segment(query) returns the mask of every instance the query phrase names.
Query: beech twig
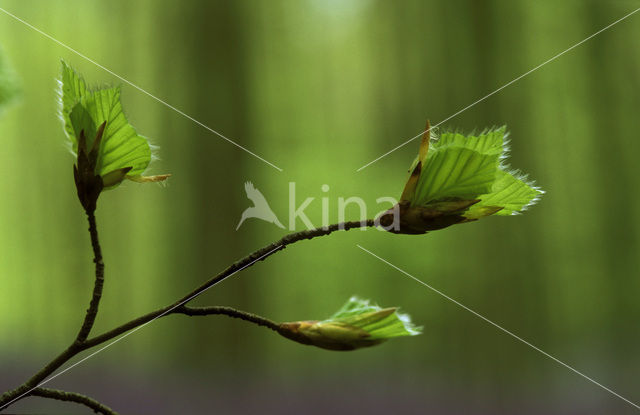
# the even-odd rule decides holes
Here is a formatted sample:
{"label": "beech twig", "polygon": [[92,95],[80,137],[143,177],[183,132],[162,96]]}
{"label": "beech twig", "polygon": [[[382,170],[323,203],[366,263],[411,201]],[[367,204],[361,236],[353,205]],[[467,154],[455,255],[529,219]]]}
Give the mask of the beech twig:
{"label": "beech twig", "polygon": [[82,343],[89,335],[95,321],[98,312],[99,304],[101,299],[104,282],[104,265],[102,257],[101,248],[99,242],[95,216],[95,210],[87,212],[89,224],[89,230],[94,256],[93,262],[95,263],[95,280],[92,298],[80,330],[76,338],[76,343]]}
{"label": "beech twig", "polygon": [[92,409],[96,413],[107,415],[117,415],[117,412],[93,399],[87,396],[78,393],[46,388],[37,388],[30,392],[30,395],[35,396],[52,399],[77,403],[84,405]]}
{"label": "beech twig", "polygon": [[65,400],[84,404],[91,402],[101,406],[104,414],[115,414],[112,410],[88,397],[75,393],[59,391],[38,387],[46,379],[71,358],[83,351],[103,343],[161,316],[173,314],[183,314],[191,316],[202,315],[225,315],[243,320],[278,331],[279,324],[259,316],[227,307],[187,307],[186,304],[202,292],[240,270],[251,266],[256,262],[264,260],[279,251],[296,242],[330,234],[336,231],[375,226],[374,220],[343,222],[320,228],[292,233],[271,244],[264,247],[239,260],[172,304],[148,313],[92,338],[87,338],[95,321],[102,292],[104,277],[104,268],[93,211],[88,210],[89,228],[96,267],[96,281],[94,287],[93,296],[82,326],[75,341],[66,349],[27,381],[18,387],[3,394],[0,398],[0,410],[4,409],[14,402],[27,396],[34,395],[56,399],[67,396]]}

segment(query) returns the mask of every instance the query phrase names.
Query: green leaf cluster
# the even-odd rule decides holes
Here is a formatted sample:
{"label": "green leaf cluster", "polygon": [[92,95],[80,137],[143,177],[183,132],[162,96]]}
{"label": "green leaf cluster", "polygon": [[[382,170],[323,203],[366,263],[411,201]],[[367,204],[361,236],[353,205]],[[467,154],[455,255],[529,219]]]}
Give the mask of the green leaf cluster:
{"label": "green leaf cluster", "polygon": [[457,133],[445,133],[438,139],[432,137],[429,122],[423,135],[418,154],[410,169],[410,175],[406,183],[399,203],[379,216],[375,221],[387,231],[400,234],[422,234],[456,224],[474,221],[489,215],[510,215],[518,213],[535,203],[543,192],[518,172],[509,170],[504,163],[506,156],[506,128],[502,127],[485,131],[477,135],[464,135]]}
{"label": "green leaf cluster", "polygon": [[416,189],[415,194],[411,201],[411,206],[426,206],[434,202],[448,198],[471,199],[480,199],[478,202],[469,207],[464,216],[470,219],[477,219],[494,210],[496,215],[510,215],[521,211],[537,201],[542,191],[530,183],[519,173],[508,170],[503,161],[506,156],[506,126],[473,135],[465,136],[458,133],[443,133],[438,140],[432,140]]}
{"label": "green leaf cluster", "polygon": [[126,178],[136,181],[160,181],[166,179],[168,175],[146,177],[142,175],[150,163],[152,156],[151,148],[148,139],[138,134],[134,128],[128,121],[123,111],[120,87],[97,88],[93,89],[89,88],[83,78],[63,61],[60,85],[61,116],[64,122],[64,130],[71,142],[72,151],[77,155],[82,131],[86,139],[86,148],[92,148],[99,126],[105,124],[95,163],[95,174],[103,179],[105,189],[116,187]]}
{"label": "green leaf cluster", "polygon": [[397,307],[382,308],[367,301],[354,296],[349,299],[340,310],[327,319],[320,321],[301,321],[281,324],[279,332],[286,337],[301,343],[331,350],[353,350],[378,344],[386,340],[396,337],[417,335],[421,333],[421,328],[415,326],[408,315],[399,313]]}

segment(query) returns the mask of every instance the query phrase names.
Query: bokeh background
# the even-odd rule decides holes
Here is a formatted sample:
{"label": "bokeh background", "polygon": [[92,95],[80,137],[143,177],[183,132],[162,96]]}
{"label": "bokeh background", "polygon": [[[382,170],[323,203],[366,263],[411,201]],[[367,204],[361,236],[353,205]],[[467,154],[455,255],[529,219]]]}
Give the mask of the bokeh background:
{"label": "bokeh background", "polygon": [[[220,284],[197,299],[196,303],[229,305],[282,321],[327,317],[354,293],[386,306],[399,305],[424,327],[424,334],[356,352],[336,353],[298,345],[258,327],[220,317],[194,318],[174,316],[158,320],[51,382],[48,386],[87,393],[126,414],[237,413],[631,414],[638,410],[355,247],[358,243],[634,402],[640,401],[639,206],[640,15],[635,15],[447,122],[446,127],[468,131],[506,123],[511,133],[511,164],[528,173],[548,193],[524,216],[492,218],[422,236],[397,236],[374,230],[340,233],[295,245]],[[329,198],[331,222],[337,221],[337,197],[360,196],[367,202],[370,216],[388,207],[376,203],[376,197],[399,196],[418,143],[413,142],[361,171],[355,170],[421,131],[426,119],[438,122],[638,7],[639,1],[388,1],[377,0],[227,1],[69,1],[4,0],[5,9],[284,169],[276,170],[130,86],[123,86],[123,101],[130,121],[159,148],[150,173],[173,173],[167,186],[126,184],[101,196],[97,215],[108,274],[96,332],[173,301],[242,256],[283,236],[284,230],[254,219],[234,231],[243,210],[250,205],[242,184],[250,179],[265,195],[282,221],[287,221],[289,182],[295,182],[298,201],[315,196],[307,213],[314,224],[321,224],[321,197]],[[23,95],[0,118],[0,390],[16,386],[66,346],[77,331],[90,296],[93,274],[86,221],[74,191],[71,157],[57,113],[56,82],[62,57],[95,85],[122,83],[115,77],[1,12],[0,43],[20,81]],[[8,410],[20,413],[86,413],[75,405],[29,397]],[[354,207],[347,219],[359,218]]]}

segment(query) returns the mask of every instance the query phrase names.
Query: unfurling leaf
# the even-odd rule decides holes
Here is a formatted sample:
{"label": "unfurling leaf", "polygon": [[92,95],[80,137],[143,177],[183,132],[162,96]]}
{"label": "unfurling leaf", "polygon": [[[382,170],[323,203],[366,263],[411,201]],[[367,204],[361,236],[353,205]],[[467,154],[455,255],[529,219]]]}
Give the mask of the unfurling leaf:
{"label": "unfurling leaf", "polygon": [[80,156],[80,138],[82,131],[87,140],[86,147],[90,148],[97,136],[98,127],[104,125],[104,130],[99,144],[96,148],[96,156],[92,167],[94,173],[102,179],[104,190],[118,186],[125,178],[140,182],[165,180],[169,175],[152,176],[148,178],[142,175],[152,159],[151,148],[147,139],[137,133],[133,126],[128,122],[124,114],[120,98],[120,87],[89,89],[82,78],[63,61],[60,88],[61,113],[64,124],[64,129],[70,141],[73,152]]}
{"label": "unfurling leaf", "polygon": [[[455,133],[445,133],[436,141],[432,136],[428,122],[427,128],[423,136],[418,157],[414,161],[410,169],[410,174],[398,205],[381,215],[378,221],[383,227],[391,232],[409,234],[420,234],[457,224],[476,220],[489,215],[512,215],[520,212],[536,202],[543,192],[529,182],[518,172],[509,171],[501,161],[505,158],[505,127],[486,131],[477,136],[466,136]],[[399,225],[393,226],[397,220],[399,214]]]}
{"label": "unfurling leaf", "polygon": [[403,336],[413,336],[421,333],[421,328],[414,326],[408,315],[398,313],[398,307],[382,308],[369,302],[354,296],[349,299],[342,308],[328,319],[320,321],[299,321],[280,324],[279,333],[285,337],[300,343],[330,350],[351,350],[376,345],[388,339]]}

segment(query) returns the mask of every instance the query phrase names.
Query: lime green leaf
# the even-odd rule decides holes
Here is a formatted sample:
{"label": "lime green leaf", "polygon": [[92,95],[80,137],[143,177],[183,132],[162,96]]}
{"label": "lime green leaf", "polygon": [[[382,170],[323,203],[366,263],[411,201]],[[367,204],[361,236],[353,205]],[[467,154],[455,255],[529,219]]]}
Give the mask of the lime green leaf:
{"label": "lime green leaf", "polygon": [[525,209],[536,202],[543,193],[540,189],[528,183],[522,178],[516,178],[513,173],[500,170],[496,181],[491,192],[487,194],[479,196],[480,202],[473,206],[463,215],[468,218],[476,218],[486,216],[482,211],[486,211],[486,207],[499,207],[503,208],[493,213],[504,216],[515,214]]}
{"label": "lime green leaf", "polygon": [[18,85],[17,77],[10,66],[4,54],[0,49],[0,107],[3,107],[11,102],[19,95],[20,89]]}
{"label": "lime green leaf", "polygon": [[120,100],[120,87],[96,90],[90,98],[84,100],[85,107],[93,119],[96,126],[105,121],[107,122],[97,166],[97,173],[101,176],[115,170],[132,167],[127,176],[139,175],[144,172],[151,159],[151,150],[146,138],[137,134],[135,130],[128,122],[123,112]]}
{"label": "lime green leaf", "polygon": [[[60,83],[60,93],[61,109],[65,132],[72,143],[72,150],[76,152],[78,143],[77,138],[80,133],[76,133],[70,119],[70,114],[80,102],[82,98],[90,96],[88,89],[84,80],[62,60],[62,73]],[[94,135],[90,135],[90,140],[93,140]]]}
{"label": "lime green leaf", "polygon": [[[80,137],[81,132],[84,130],[88,148],[92,147],[94,138],[96,137],[97,126],[91,115],[83,104],[77,103],[68,115],[69,123],[72,132],[71,137]],[[77,139],[74,145],[74,151],[77,152]]]}
{"label": "lime green leaf", "polygon": [[[437,150],[447,146],[454,146],[461,147],[476,151],[482,154],[494,154],[503,155],[506,142],[506,125],[499,128],[486,130],[477,136],[465,136],[459,133],[449,132],[443,133],[438,139],[433,135],[430,141],[430,146],[432,150],[427,156],[431,156]],[[420,157],[416,156],[409,169],[409,172],[413,171]],[[422,152],[425,143],[421,143],[420,148]]]}
{"label": "lime green leaf", "polygon": [[367,300],[351,297],[341,309],[328,319],[321,321],[301,321],[281,324],[279,333],[288,338],[301,343],[331,350],[352,350],[375,345],[394,337],[419,335],[422,329],[413,325],[408,315],[398,313],[396,307],[384,308],[372,304]]}
{"label": "lime green leaf", "polygon": [[466,148],[454,146],[445,146],[430,153],[422,170],[416,187],[415,194],[411,201],[411,206],[421,206],[440,199],[453,198],[472,199],[478,195],[490,192],[495,179],[499,163],[499,154],[484,154]]}
{"label": "lime green leaf", "polygon": [[359,328],[368,332],[371,338],[384,339],[393,337],[415,335],[420,334],[420,329],[416,327],[412,324],[409,315],[397,313],[397,307],[384,308],[371,304],[369,300],[366,300],[353,296],[345,303],[341,309],[323,323],[333,322],[350,325]]}
{"label": "lime green leaf", "polygon": [[124,114],[121,102],[121,91],[119,87],[92,90],[87,87],[86,83],[76,72],[63,62],[60,89],[62,116],[66,133],[72,143],[72,151],[77,152],[79,138],[81,130],[85,132],[88,147],[92,146],[98,126],[106,122],[106,126],[95,165],[95,173],[103,178],[106,189],[115,187],[125,178],[140,182],[149,182],[165,180],[170,175],[160,175],[148,177],[142,175],[150,163],[152,156],[151,150],[148,140],[137,133]]}
{"label": "lime green leaf", "polygon": [[493,155],[502,155],[504,152],[505,137],[506,127],[503,126],[497,129],[489,130],[482,133],[477,136],[467,136],[457,133],[444,133],[437,140],[432,143],[432,148],[437,150],[447,146],[453,146],[462,147],[476,151],[482,154]]}

